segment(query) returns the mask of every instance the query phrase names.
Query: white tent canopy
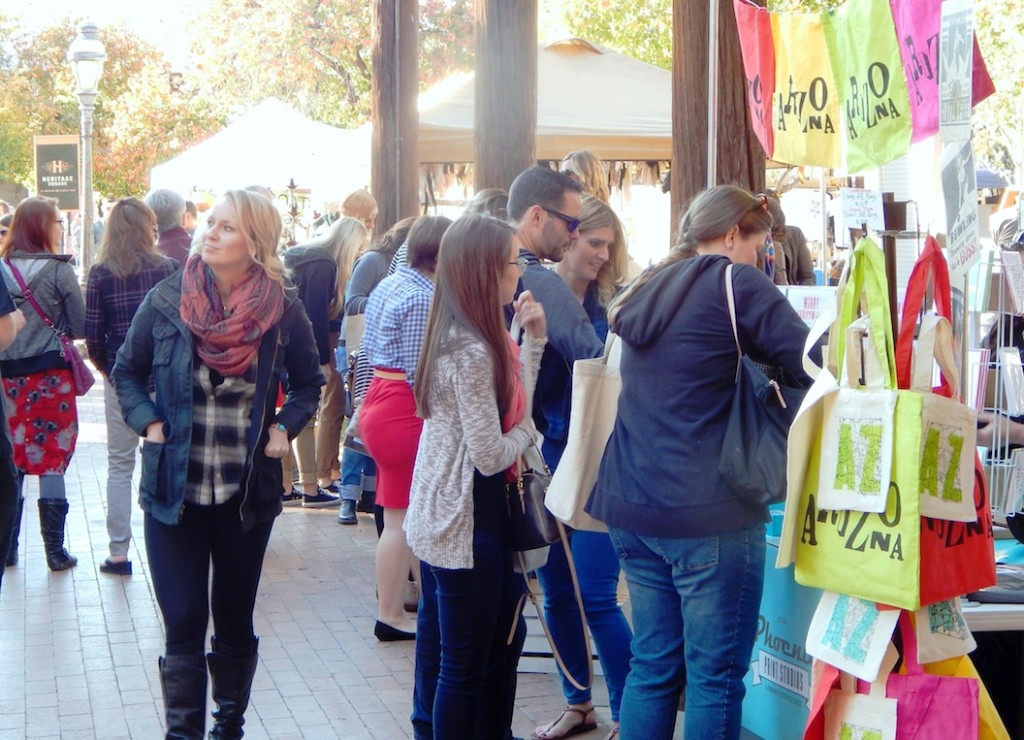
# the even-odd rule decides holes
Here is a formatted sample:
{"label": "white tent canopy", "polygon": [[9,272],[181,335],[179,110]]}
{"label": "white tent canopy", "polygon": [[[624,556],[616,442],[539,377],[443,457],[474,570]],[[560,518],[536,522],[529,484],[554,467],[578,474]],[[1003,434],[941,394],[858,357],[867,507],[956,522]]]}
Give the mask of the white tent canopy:
{"label": "white tent canopy", "polygon": [[[538,89],[536,155],[538,159],[560,159],[572,149],[590,149],[606,160],[670,160],[672,147],[671,72],[603,48],[578,37],[540,45],[538,53]],[[450,77],[419,97],[419,158],[422,163],[447,162],[470,162],[474,160],[474,75],[470,73]]]}
{"label": "white tent canopy", "polygon": [[353,190],[369,185],[370,129],[368,125],[352,130],[345,130],[310,120],[277,99],[269,98],[208,139],[151,170],[151,187],[172,189],[184,194],[206,189],[218,193],[228,189],[260,184],[276,192],[283,191],[292,179],[299,188],[311,190],[319,199],[336,199]]}

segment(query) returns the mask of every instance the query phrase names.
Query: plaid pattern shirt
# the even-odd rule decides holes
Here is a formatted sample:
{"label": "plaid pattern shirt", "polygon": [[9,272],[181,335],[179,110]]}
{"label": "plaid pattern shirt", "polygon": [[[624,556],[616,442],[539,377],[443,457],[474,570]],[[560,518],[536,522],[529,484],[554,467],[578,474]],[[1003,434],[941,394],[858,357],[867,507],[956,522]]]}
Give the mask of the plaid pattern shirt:
{"label": "plaid pattern shirt", "polygon": [[251,424],[255,390],[256,365],[255,361],[242,377],[223,377],[198,360],[194,361],[193,380],[193,424],[188,466],[186,498],[189,502],[201,505],[224,504],[238,492],[245,473],[246,437]]}
{"label": "plaid pattern shirt", "polygon": [[154,266],[148,267],[127,278],[117,278],[102,263],[94,265],[89,271],[86,293],[85,337],[89,358],[104,375],[109,377],[115,361],[117,351],[123,342],[136,311],[150,289],[159,282],[181,268],[172,260],[166,259]]}
{"label": "plaid pattern shirt", "polygon": [[394,274],[384,279],[371,293],[366,311],[366,325],[362,345],[371,366],[405,371],[410,387],[414,382],[414,376],[425,334],[434,288],[432,281],[417,270],[406,265],[401,265]]}

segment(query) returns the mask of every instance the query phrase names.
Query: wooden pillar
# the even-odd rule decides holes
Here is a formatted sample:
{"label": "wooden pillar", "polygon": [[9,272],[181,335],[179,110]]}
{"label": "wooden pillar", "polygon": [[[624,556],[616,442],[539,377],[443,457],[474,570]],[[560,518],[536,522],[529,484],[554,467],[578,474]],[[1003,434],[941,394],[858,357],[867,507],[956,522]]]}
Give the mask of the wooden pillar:
{"label": "wooden pillar", "polygon": [[[708,3],[686,0],[673,0],[673,47],[675,51],[673,66],[673,144],[671,178],[671,212],[673,237],[680,217],[691,199],[706,186],[707,155],[708,47]],[[757,193],[765,187],[765,154],[751,128],[738,34],[732,2],[721,0],[719,8],[718,61],[719,65],[718,96],[718,130],[712,134],[718,137],[717,184],[735,184]]]}
{"label": "wooden pillar", "polygon": [[535,163],[537,103],[537,0],[475,0],[475,44],[476,62],[475,85],[475,189],[494,187],[508,189],[515,176]]}
{"label": "wooden pillar", "polygon": [[375,233],[383,233],[399,220],[419,213],[418,115],[417,108],[418,84],[418,0],[374,0],[374,40],[372,54],[371,100],[372,143],[371,154],[371,191],[378,202],[379,212],[375,227]]}

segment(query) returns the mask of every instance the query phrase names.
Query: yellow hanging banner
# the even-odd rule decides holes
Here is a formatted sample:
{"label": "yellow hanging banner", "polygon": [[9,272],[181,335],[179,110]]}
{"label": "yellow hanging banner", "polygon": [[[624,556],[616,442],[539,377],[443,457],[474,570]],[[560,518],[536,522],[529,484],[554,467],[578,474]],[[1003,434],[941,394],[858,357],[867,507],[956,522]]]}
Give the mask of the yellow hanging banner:
{"label": "yellow hanging banner", "polygon": [[821,16],[817,14],[773,13],[771,17],[775,51],[775,98],[773,108],[774,150],[773,159],[790,164],[835,167],[842,165],[842,135],[839,130],[841,114],[840,102],[831,67]]}

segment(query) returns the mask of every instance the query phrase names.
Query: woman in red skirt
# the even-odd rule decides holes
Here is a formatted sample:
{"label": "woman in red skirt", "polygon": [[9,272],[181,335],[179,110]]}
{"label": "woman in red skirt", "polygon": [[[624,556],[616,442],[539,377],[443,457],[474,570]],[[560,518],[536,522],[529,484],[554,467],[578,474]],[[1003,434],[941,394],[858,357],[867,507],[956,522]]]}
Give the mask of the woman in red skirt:
{"label": "woman in red skirt", "polygon": [[358,416],[359,434],[378,467],[378,487],[375,502],[384,509],[384,528],[378,543],[376,562],[378,598],[378,617],[374,632],[380,641],[415,639],[415,626],[404,614],[404,593],[410,570],[415,571],[415,561],[405,539],[403,527],[422,422],[417,416],[413,392],[414,376],[425,331],[434,288],[433,279],[441,237],[451,222],[448,218],[423,216],[416,220],[409,232],[407,242],[407,263],[386,279],[374,290],[367,305],[363,345],[369,362],[374,368],[374,378]]}
{"label": "woman in red skirt", "polygon": [[[75,389],[69,363],[64,357],[58,333],[74,338],[84,335],[85,305],[69,256],[60,254],[64,222],[53,200],[34,196],[19,203],[8,235],[0,250],[2,276],[16,306],[22,310],[27,324],[8,349],[0,353],[0,372],[11,409],[9,425],[17,477],[19,508],[7,562],[17,561],[17,537],[24,500],[24,476],[39,475],[39,518],[48,566],[53,571],[69,569],[78,562],[64,547],[65,522],[69,507],[65,491],[64,474],[74,452],[78,431]],[[39,310],[26,298],[29,291]]]}

